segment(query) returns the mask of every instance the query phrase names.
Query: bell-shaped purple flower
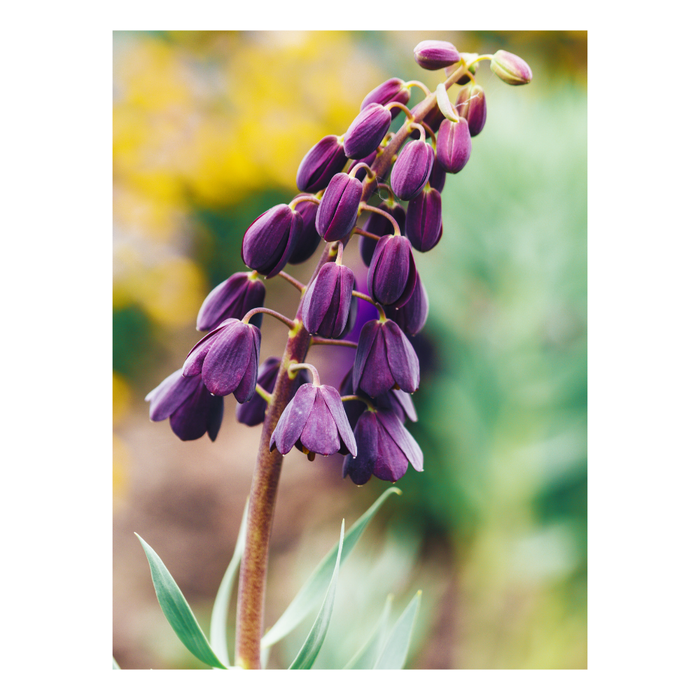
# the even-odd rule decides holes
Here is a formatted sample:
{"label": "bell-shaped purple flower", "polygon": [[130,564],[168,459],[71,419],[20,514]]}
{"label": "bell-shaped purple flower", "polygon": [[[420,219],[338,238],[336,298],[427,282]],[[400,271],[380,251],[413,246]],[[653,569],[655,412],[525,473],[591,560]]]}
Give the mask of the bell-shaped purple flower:
{"label": "bell-shaped purple flower", "polygon": [[386,308],[385,311],[387,317],[396,322],[403,332],[411,335],[415,335],[423,329],[427,320],[429,309],[429,305],[427,293],[417,273],[416,285],[413,292],[408,302],[398,309]]}
{"label": "bell-shaped purple flower", "polygon": [[324,193],[317,211],[316,222],[316,228],[318,232],[325,240],[330,242],[340,240],[349,234],[356,224],[363,187],[359,180],[345,173],[335,174]]}
{"label": "bell-shaped purple flower", "polygon": [[406,212],[406,236],[414,248],[421,252],[426,252],[435,247],[442,237],[443,230],[441,210],[441,196],[439,191],[428,186],[415,198],[409,202]]}
{"label": "bell-shaped purple flower", "polygon": [[242,257],[245,264],[250,268],[269,278],[275,275],[284,268],[295,248],[303,226],[303,221],[301,215],[286,204],[279,204],[260,215],[249,227],[244,235],[242,245]]}
{"label": "bell-shaped purple flower", "polygon": [[342,171],[347,161],[341,139],[333,134],[325,137],[312,147],[302,160],[298,169],[296,180],[297,187],[302,192],[316,193],[326,187],[334,175]]}
{"label": "bell-shaped purple flower", "polygon": [[416,268],[410,241],[404,236],[393,235],[383,237],[378,241],[368,270],[367,283],[368,291],[373,299],[384,306],[399,307],[406,303],[412,294],[416,279]]}
{"label": "bell-shaped purple flower", "polygon": [[435,70],[449,66],[460,61],[460,55],[456,48],[450,43],[445,41],[431,40],[427,40],[419,43],[414,49],[414,57],[417,63],[422,67],[428,70]]}
{"label": "bell-shaped purple flower", "polygon": [[254,308],[263,306],[265,297],[265,287],[262,281],[256,278],[255,273],[248,273],[240,272],[233,275],[213,289],[205,299],[200,309],[197,319],[196,328],[200,331],[209,331],[216,327],[224,320],[231,318],[242,319],[245,314]]}
{"label": "bell-shaped purple flower", "polygon": [[356,485],[365,484],[373,475],[382,480],[395,482],[406,473],[409,461],[416,471],[423,471],[423,455],[419,445],[393,412],[382,410],[366,411],[360,416],[354,431],[357,444],[357,455],[353,457],[349,455],[345,458],[343,468],[343,477],[349,476]]}
{"label": "bell-shaped purple flower", "polygon": [[457,99],[457,111],[460,117],[464,117],[468,121],[470,136],[474,137],[480,133],[483,129],[486,121],[487,111],[485,93],[482,87],[479,85],[471,83],[460,92]]}
{"label": "bell-shaped purple flower", "polygon": [[324,385],[304,384],[298,390],[283,412],[271,437],[270,451],[276,448],[284,456],[295,446],[312,458],[315,454],[329,455],[337,453],[341,448],[346,449],[353,455],[357,455],[357,446],[338,392],[334,387]]}
{"label": "bell-shaped purple flower", "polygon": [[460,117],[457,122],[445,119],[440,126],[437,136],[437,160],[446,172],[454,174],[460,172],[469,160],[472,147],[469,125],[464,117]]}
{"label": "bell-shaped purple flower", "polygon": [[391,187],[396,196],[403,200],[410,200],[419,194],[427,182],[430,175],[434,159],[434,152],[432,147],[424,141],[411,141],[405,145],[399,154],[391,172]]}
{"label": "bell-shaped purple flower", "polygon": [[299,264],[304,262],[310,258],[316,250],[321,240],[321,238],[316,230],[315,221],[318,205],[308,201],[304,201],[297,203],[294,210],[302,216],[302,227],[297,239],[294,249],[288,260],[289,264]]}
{"label": "bell-shaped purple flower", "polygon": [[[406,105],[410,98],[411,93],[404,81],[398,78],[393,78],[386,81],[370,92],[364,99],[361,105],[361,109],[372,103],[377,103],[382,105],[386,105],[392,102],[397,102]],[[393,119],[401,110],[397,106],[391,109],[391,115]]]}
{"label": "bell-shaped purple flower", "polygon": [[371,103],[362,109],[358,116],[353,120],[344,137],[344,150],[347,158],[360,159],[370,155],[381,143],[388,131],[392,119],[390,110],[378,103]]}
{"label": "bell-shaped purple flower", "polygon": [[207,432],[212,442],[216,439],[223,417],[223,397],[213,396],[205,387],[200,376],[184,377],[181,370],[176,370],[146,396],[146,401],[150,402],[149,416],[152,421],[161,421],[169,417],[172,431],[183,441],[199,439]]}
{"label": "bell-shaped purple flower", "polygon": [[202,338],[191,350],[183,366],[183,376],[188,377],[200,375],[207,389],[214,395],[223,396],[232,393],[240,403],[248,401],[255,395],[261,336],[260,330],[254,326],[235,319],[230,319],[223,322],[219,327]]}
{"label": "bell-shaped purple flower", "polygon": [[384,322],[375,320],[365,323],[360,334],[353,370],[353,388],[356,393],[360,389],[372,397],[385,393],[396,386],[407,393],[413,393],[418,388],[420,380],[420,370],[418,358],[410,342],[395,322],[389,319]]}
{"label": "bell-shaped purple flower", "polygon": [[350,268],[335,262],[328,262],[323,265],[318,274],[305,292],[301,308],[301,317],[305,327],[312,335],[317,334],[325,338],[340,338],[350,330],[348,322],[350,319],[353,303],[356,307],[357,299],[351,295],[355,285],[354,274]]}
{"label": "bell-shaped purple flower", "polygon": [[498,50],[492,57],[490,63],[491,70],[503,81],[511,85],[521,85],[528,84],[532,79],[532,72],[528,64],[522,59],[516,55],[503,50]]}
{"label": "bell-shaped purple flower", "polygon": [[[393,234],[395,230],[391,222],[387,217],[372,211],[363,229],[380,237]],[[378,208],[390,214],[396,222],[402,234],[405,228],[406,213],[400,202],[390,206],[387,202],[381,202],[378,206]],[[377,241],[368,237],[362,236],[359,247],[361,256],[366,266],[369,267],[376,247]]]}

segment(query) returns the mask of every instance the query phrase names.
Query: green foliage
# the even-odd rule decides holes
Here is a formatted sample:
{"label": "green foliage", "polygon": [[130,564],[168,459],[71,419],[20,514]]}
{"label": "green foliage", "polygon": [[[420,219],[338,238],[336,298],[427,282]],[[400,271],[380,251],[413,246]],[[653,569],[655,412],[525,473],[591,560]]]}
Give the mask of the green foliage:
{"label": "green foliage", "polygon": [[393,599],[393,595],[390,594],[387,599],[381,615],[378,622],[368,640],[352,659],[348,663],[345,667],[347,669],[373,669],[386,642],[389,620]]}
{"label": "green foliage", "polygon": [[405,664],[414,624],[417,615],[422,592],[418,591],[397,621],[374,667],[376,669],[402,669]]}

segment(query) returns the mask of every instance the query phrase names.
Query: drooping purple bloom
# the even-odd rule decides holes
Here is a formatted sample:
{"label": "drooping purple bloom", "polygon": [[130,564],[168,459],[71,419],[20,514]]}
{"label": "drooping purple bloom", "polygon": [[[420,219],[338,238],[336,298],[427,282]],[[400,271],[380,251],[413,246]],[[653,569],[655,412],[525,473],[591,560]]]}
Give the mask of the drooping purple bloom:
{"label": "drooping purple bloom", "polygon": [[434,152],[432,147],[424,141],[412,141],[406,144],[399,154],[391,172],[391,187],[397,197],[403,200],[409,200],[418,195],[425,185],[430,175],[434,159]]}
{"label": "drooping purple bloom", "polygon": [[353,455],[357,455],[357,446],[338,392],[334,387],[323,385],[304,384],[298,390],[283,412],[271,437],[270,451],[276,448],[282,455],[286,455],[295,446],[312,458],[316,453],[328,456],[336,453],[342,449],[346,449]]}
{"label": "drooping purple bloom", "polygon": [[362,109],[358,116],[353,120],[344,137],[344,150],[347,158],[360,159],[370,155],[380,144],[387,133],[392,119],[390,110],[378,103],[370,103]]}
{"label": "drooping purple bloom", "polygon": [[382,237],[377,243],[368,272],[367,279],[368,291],[375,301],[385,306],[399,307],[407,302],[415,287],[416,269],[410,242],[405,236],[392,235]]}
{"label": "drooping purple bloom", "polygon": [[359,389],[365,391],[369,396],[374,397],[387,392],[396,386],[408,393],[416,391],[420,382],[420,369],[417,356],[411,344],[399,327],[393,320],[384,321],[369,321],[363,326],[358,343],[353,371],[353,388],[355,392]]}
{"label": "drooping purple bloom", "polygon": [[366,411],[360,416],[354,431],[357,444],[357,455],[353,457],[349,455],[345,458],[343,468],[343,477],[349,476],[356,485],[365,484],[373,475],[382,480],[395,482],[405,474],[410,462],[416,471],[423,471],[423,454],[418,444],[393,412],[382,410]]}
{"label": "drooping purple bloom", "polygon": [[[386,105],[392,102],[397,102],[406,105],[411,97],[410,89],[405,86],[405,82],[398,78],[393,78],[386,81],[370,92],[364,99],[361,105],[361,110],[371,103],[377,103],[382,105]],[[391,115],[393,119],[401,110],[397,106],[391,109]]]}
{"label": "drooping purple bloom", "polygon": [[245,264],[250,268],[269,278],[274,276],[286,265],[296,246],[303,224],[303,220],[300,214],[292,209],[286,204],[280,204],[271,208],[255,219],[244,234],[242,245],[242,257]]}
{"label": "drooping purple bloom", "polygon": [[428,70],[435,70],[449,66],[460,61],[460,55],[456,48],[450,42],[435,40],[427,40],[419,43],[414,49],[414,57],[417,63],[422,67]]}
{"label": "drooping purple bloom", "polygon": [[479,85],[472,83],[459,92],[456,107],[459,115],[467,120],[471,137],[478,135],[483,129],[485,124],[487,113],[485,94],[483,88]]}
{"label": "drooping purple bloom", "polygon": [[[394,228],[391,222],[387,217],[372,211],[363,228],[369,232],[381,237],[394,234]],[[377,207],[391,215],[396,222],[402,234],[405,228],[406,213],[402,205],[398,202],[391,206],[386,202],[381,202]],[[362,235],[359,247],[361,256],[366,266],[369,267],[376,247],[377,241]]]}
{"label": "drooping purple bloom", "polygon": [[463,116],[456,122],[445,119],[440,126],[437,136],[437,159],[445,171],[453,174],[461,171],[469,160],[472,147],[469,125]]}
{"label": "drooping purple bloom", "polygon": [[441,196],[438,190],[427,187],[415,198],[408,203],[406,214],[406,236],[414,248],[421,252],[426,252],[434,248],[442,237],[443,229],[441,210]]}
{"label": "drooping purple bloom", "polygon": [[359,180],[345,173],[335,174],[324,193],[317,211],[316,222],[316,229],[325,240],[330,242],[340,240],[349,234],[356,224],[363,187]]}
{"label": "drooping purple bloom", "polygon": [[354,274],[350,268],[332,261],[323,265],[318,274],[304,294],[301,309],[301,317],[305,327],[312,335],[317,334],[325,338],[340,338],[350,330],[348,322],[350,318],[352,306],[357,304],[357,299],[351,295],[355,285]]}
{"label": "drooping purple bloom", "polygon": [[398,309],[386,308],[385,312],[388,318],[392,319],[404,333],[411,335],[415,335],[423,329],[427,320],[429,309],[429,305],[427,293],[421,282],[419,275],[417,274],[416,284],[413,293],[407,303]]}
{"label": "drooping purple bloom", "polygon": [[316,212],[318,205],[308,201],[303,201],[296,204],[295,211],[301,215],[302,219],[302,227],[297,239],[296,244],[288,260],[289,264],[299,264],[304,262],[310,258],[316,250],[321,240],[315,225]]}
{"label": "drooping purple bloom", "polygon": [[146,396],[145,400],[150,402],[149,415],[151,421],[161,421],[169,417],[171,429],[183,441],[199,439],[207,432],[212,442],[216,439],[223,417],[223,397],[212,395],[205,387],[200,376],[184,377],[180,368],[170,375]]}
{"label": "drooping purple bloom", "polygon": [[216,327],[224,320],[231,318],[242,319],[245,314],[254,308],[263,306],[265,297],[265,286],[261,280],[252,278],[255,273],[238,272],[234,274],[211,291],[202,304],[197,319],[196,328],[200,331],[209,331]]}
{"label": "drooping purple bloom", "polygon": [[528,64],[522,59],[516,55],[503,50],[498,50],[492,57],[490,63],[491,70],[503,81],[511,85],[521,85],[528,84],[532,79],[532,72]]}
{"label": "drooping purple bloom", "polygon": [[255,395],[261,336],[259,329],[251,324],[244,323],[236,319],[227,319],[219,327],[202,338],[191,350],[183,366],[183,376],[190,377],[200,375],[207,389],[214,395],[222,396],[232,393],[240,403],[248,401]]}
{"label": "drooping purple bloom", "polygon": [[341,140],[336,135],[330,135],[323,138],[309,150],[302,160],[298,169],[296,183],[299,190],[303,192],[315,193],[327,187],[332,177],[342,171],[347,161]]}

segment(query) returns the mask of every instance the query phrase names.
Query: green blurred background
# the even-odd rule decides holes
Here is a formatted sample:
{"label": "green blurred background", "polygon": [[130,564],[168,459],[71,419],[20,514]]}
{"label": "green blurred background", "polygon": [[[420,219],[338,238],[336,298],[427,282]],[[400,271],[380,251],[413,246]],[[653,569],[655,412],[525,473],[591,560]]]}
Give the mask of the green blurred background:
{"label": "green blurred background", "polygon": [[[114,656],[122,668],[201,668],[176,639],[158,607],[136,531],[162,556],[206,630],[215,592],[231,555],[251,478],[260,430],[236,423],[234,397],[226,397],[224,422],[217,441],[179,442],[166,423],[149,423],[145,394],[178,367],[199,336],[193,325],[207,291],[242,267],[241,236],[251,221],[271,205],[291,200],[299,160],[321,136],[344,133],[368,91],[389,77],[421,80],[433,90],[444,75],[423,70],[413,62],[412,48],[423,39],[446,39],[461,51],[491,53],[502,48],[522,56],[533,68],[534,82],[521,88],[504,85],[482,63],[477,78],[487,93],[488,119],[464,171],[449,178],[443,194],[444,236],[436,250],[415,257],[430,299],[430,316],[419,347],[423,360],[421,389],[413,396],[420,422],[409,426],[425,453],[425,473],[410,471],[398,484],[404,495],[390,498],[342,570],[332,626],[316,667],[341,668],[368,637],[389,592],[395,593],[394,618],[419,588],[424,598],[408,664],[410,668],[585,668],[587,663],[586,606],[586,148],[586,32],[114,32]],[[285,460],[272,537],[266,620],[271,625],[339,534],[341,518],[351,524],[388,485],[375,479],[361,489],[341,477],[342,459],[318,457],[312,464],[295,452]],[[339,382],[352,359],[352,352],[318,347],[309,354],[326,382]],[[280,279],[269,280],[266,305],[293,315],[296,294]],[[312,620],[272,650],[269,667],[288,665]],[[282,353],[286,328],[265,318],[261,356]],[[306,282],[314,261],[289,270]],[[355,249],[347,259],[360,277],[364,269]]]}

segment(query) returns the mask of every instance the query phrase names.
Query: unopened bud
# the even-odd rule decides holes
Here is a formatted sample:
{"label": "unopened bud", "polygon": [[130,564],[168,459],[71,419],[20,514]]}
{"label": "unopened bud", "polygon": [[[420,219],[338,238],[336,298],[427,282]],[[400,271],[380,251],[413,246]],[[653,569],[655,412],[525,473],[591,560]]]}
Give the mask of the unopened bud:
{"label": "unopened bud", "polygon": [[[364,99],[361,105],[361,110],[371,103],[377,103],[382,105],[386,105],[392,102],[397,102],[403,104],[407,104],[410,98],[411,93],[409,88],[405,87],[405,82],[398,78],[393,78],[386,81],[370,92]],[[392,119],[399,113],[400,108],[394,107],[391,111]]]}
{"label": "unopened bud", "polygon": [[479,85],[472,83],[459,92],[456,106],[459,116],[464,118],[468,121],[470,135],[473,137],[477,135],[482,131],[485,124],[487,113],[485,94],[483,88]]}
{"label": "unopened bud", "polygon": [[316,219],[316,228],[318,232],[325,240],[330,242],[340,240],[349,234],[356,224],[363,188],[362,183],[357,179],[345,173],[339,173],[334,176],[325,191],[318,209]]}
{"label": "unopened bud", "polygon": [[369,103],[354,120],[346,132],[344,140],[344,150],[346,157],[354,159],[361,159],[370,155],[381,143],[388,130],[391,123],[391,111],[384,106],[377,103]]}
{"label": "unopened bud", "polygon": [[437,160],[447,173],[457,173],[461,171],[469,160],[472,146],[469,126],[465,118],[461,117],[455,122],[444,120],[437,134]]}
{"label": "unopened bud", "polygon": [[315,193],[325,188],[335,174],[341,172],[347,161],[341,140],[337,136],[331,135],[323,138],[309,150],[302,160],[297,173],[296,183],[299,190],[303,192]]}
{"label": "unopened bud", "polygon": [[413,141],[404,146],[399,154],[391,174],[391,187],[397,197],[403,200],[410,200],[417,196],[422,190],[429,178],[434,160],[434,152],[432,147],[424,141]]}
{"label": "unopened bud", "polygon": [[513,85],[521,85],[528,84],[532,79],[532,71],[526,62],[514,54],[503,50],[499,50],[492,56],[490,65],[493,72],[502,80],[508,84]]}
{"label": "unopened bud", "polygon": [[428,70],[435,70],[449,66],[460,61],[460,55],[456,48],[450,43],[445,41],[427,40],[419,43],[414,50],[414,57],[417,63],[422,67]]}

